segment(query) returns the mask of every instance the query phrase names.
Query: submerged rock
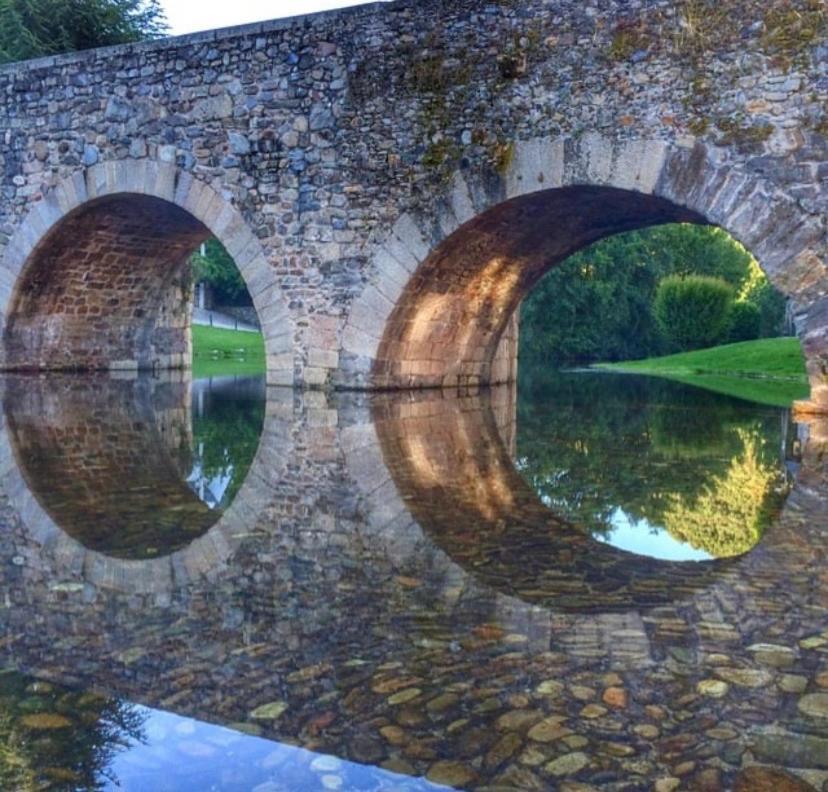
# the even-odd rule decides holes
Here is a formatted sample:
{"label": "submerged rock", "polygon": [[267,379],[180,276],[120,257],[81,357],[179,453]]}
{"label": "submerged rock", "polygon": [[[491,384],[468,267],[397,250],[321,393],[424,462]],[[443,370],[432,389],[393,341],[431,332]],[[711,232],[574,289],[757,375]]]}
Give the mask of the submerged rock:
{"label": "submerged rock", "polygon": [[734,781],[733,792],[815,792],[814,787],[802,780],[784,771],[773,768],[756,766],[747,768],[740,773]]}
{"label": "submerged rock", "polygon": [[255,709],[250,713],[250,717],[256,720],[273,720],[277,719],[287,710],[288,706],[286,702],[282,701],[274,701],[261,706]]}
{"label": "submerged rock", "polygon": [[575,774],[589,765],[590,759],[585,753],[579,752],[573,752],[562,756],[548,763],[545,767],[546,772],[556,776],[566,776]]}
{"label": "submerged rock", "polygon": [[798,704],[799,710],[805,714],[817,718],[824,718],[828,719],[828,693],[813,693],[802,697]]}
{"label": "submerged rock", "polygon": [[46,730],[61,729],[71,727],[73,724],[72,720],[62,715],[51,713],[39,713],[23,716],[21,719],[21,724],[30,729],[37,730]]}

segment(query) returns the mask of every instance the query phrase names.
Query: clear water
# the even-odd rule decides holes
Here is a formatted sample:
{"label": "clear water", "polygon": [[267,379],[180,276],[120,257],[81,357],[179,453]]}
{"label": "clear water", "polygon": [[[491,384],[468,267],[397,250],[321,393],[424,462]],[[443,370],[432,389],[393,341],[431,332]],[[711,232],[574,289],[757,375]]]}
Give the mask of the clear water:
{"label": "clear water", "polygon": [[674,778],[689,788],[725,788],[757,780],[755,762],[828,781],[824,749],[828,744],[828,601],[824,597],[824,558],[828,548],[828,489],[823,457],[800,461],[802,433],[784,412],[656,380],[618,376],[564,375],[521,382],[518,400],[511,389],[459,396],[437,393],[327,396],[266,389],[260,377],[204,381],[59,377],[5,379],[0,437],[0,783],[1,789],[250,790],[416,790],[438,788],[552,789],[566,781],[603,789],[651,789],[657,779]]}
{"label": "clear water", "polygon": [[560,374],[523,382],[518,409],[516,465],[547,506],[559,515],[588,528],[595,539],[632,553],[673,561],[700,561],[739,555],[753,548],[778,511],[790,484],[785,464],[786,438],[790,432],[786,415],[776,408],[763,408],[675,383],[656,379],[595,373]]}

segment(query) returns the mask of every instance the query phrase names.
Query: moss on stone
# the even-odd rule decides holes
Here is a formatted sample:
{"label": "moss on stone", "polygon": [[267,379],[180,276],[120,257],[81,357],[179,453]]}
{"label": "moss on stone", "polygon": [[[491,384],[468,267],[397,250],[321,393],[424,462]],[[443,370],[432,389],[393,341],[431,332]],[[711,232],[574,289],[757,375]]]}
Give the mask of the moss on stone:
{"label": "moss on stone", "polygon": [[716,126],[724,134],[717,142],[721,145],[732,145],[756,143],[761,143],[767,140],[774,132],[774,126],[768,123],[745,124],[742,119],[731,117],[717,119]]}
{"label": "moss on stone", "polygon": [[635,52],[648,49],[652,40],[645,27],[643,22],[631,22],[627,21],[621,23],[616,27],[609,46],[609,56],[612,60],[621,61],[629,59]]}
{"label": "moss on stone", "polygon": [[498,173],[502,176],[506,174],[514,161],[515,151],[515,145],[514,141],[508,141],[498,140],[491,146],[490,155],[493,166]]}
{"label": "moss on stone", "polygon": [[708,119],[703,117],[696,117],[691,119],[688,125],[689,130],[694,136],[699,137],[703,136],[708,130],[710,125]]}
{"label": "moss on stone", "polygon": [[420,58],[414,61],[408,75],[411,88],[418,93],[440,93],[448,87],[448,75],[444,65],[444,61],[442,57],[434,55]]}
{"label": "moss on stone", "polygon": [[776,57],[784,65],[806,62],[809,49],[828,33],[828,9],[823,0],[805,0],[797,4],[772,4],[765,13],[763,19],[763,31],[760,41],[760,45],[765,53]]}

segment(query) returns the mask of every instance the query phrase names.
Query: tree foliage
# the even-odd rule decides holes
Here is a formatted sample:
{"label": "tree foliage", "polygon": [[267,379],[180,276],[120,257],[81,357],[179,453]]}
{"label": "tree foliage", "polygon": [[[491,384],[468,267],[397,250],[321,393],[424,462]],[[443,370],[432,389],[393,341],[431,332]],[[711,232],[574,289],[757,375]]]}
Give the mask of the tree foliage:
{"label": "tree foliage", "polygon": [[653,314],[662,336],[674,350],[692,350],[716,345],[724,339],[728,327],[731,305],[734,297],[733,290],[723,279],[697,275],[685,276],[672,275],[665,278],[659,283],[653,302]]}
{"label": "tree foliage", "polygon": [[0,62],[9,62],[42,56],[150,39],[163,35],[167,29],[166,21],[158,0],[0,0]]}
{"label": "tree foliage", "polygon": [[220,242],[215,239],[209,239],[204,246],[203,252],[199,251],[193,255],[192,260],[193,273],[196,281],[204,281],[210,284],[220,305],[251,305],[252,303],[247,287],[233,259]]}
{"label": "tree foliage", "polygon": [[736,302],[731,307],[728,327],[727,340],[733,343],[752,340],[759,338],[761,329],[761,311],[755,304],[748,302]]}
{"label": "tree foliage", "polygon": [[730,284],[739,301],[753,302],[761,310],[761,336],[779,335],[783,325],[785,300],[769,284],[757,263],[744,247],[720,228],[685,224],[670,224],[609,237],[572,256],[545,276],[524,302],[521,311],[520,355],[530,362],[556,366],[641,358],[668,352],[652,314],[652,302],[659,283],[666,276],[706,275],[720,278]]}

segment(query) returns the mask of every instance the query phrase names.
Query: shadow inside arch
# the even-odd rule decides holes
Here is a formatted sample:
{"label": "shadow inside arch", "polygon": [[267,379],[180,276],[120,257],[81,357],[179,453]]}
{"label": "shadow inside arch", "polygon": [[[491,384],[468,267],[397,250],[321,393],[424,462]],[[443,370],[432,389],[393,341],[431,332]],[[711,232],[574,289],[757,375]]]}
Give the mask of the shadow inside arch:
{"label": "shadow inside arch", "polygon": [[0,293],[0,368],[7,370],[79,370],[189,368],[189,320],[181,306],[189,301],[190,272],[186,262],[199,243],[212,235],[225,247],[246,283],[263,330],[270,384],[293,385],[293,322],[279,282],[250,226],[230,196],[171,164],[147,159],[103,162],[65,177],[28,209],[3,252],[0,273],[12,287]]}

